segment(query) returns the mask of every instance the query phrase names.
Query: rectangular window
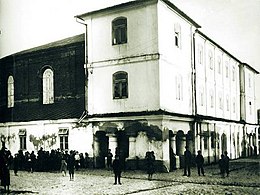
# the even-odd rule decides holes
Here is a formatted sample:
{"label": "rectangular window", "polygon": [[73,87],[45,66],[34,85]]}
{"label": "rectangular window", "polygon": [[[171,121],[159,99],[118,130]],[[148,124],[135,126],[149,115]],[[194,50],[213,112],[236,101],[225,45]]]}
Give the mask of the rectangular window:
{"label": "rectangular window", "polygon": [[65,128],[61,128],[60,130],[59,128],[59,132],[58,135],[59,133],[60,143],[60,149],[62,150],[66,150],[70,149],[68,147],[68,135],[69,129]]}
{"label": "rectangular window", "polygon": [[223,94],[219,93],[219,109],[223,110],[223,100],[222,95]]}
{"label": "rectangular window", "polygon": [[177,32],[175,32],[175,46],[178,47],[179,47],[179,33]]}
{"label": "rectangular window", "polygon": [[213,55],[212,51],[209,51],[209,66],[212,71],[214,67],[213,66]]}
{"label": "rectangular window", "polygon": [[249,105],[249,110],[251,116],[252,114],[252,104],[250,100]]}
{"label": "rectangular window", "polygon": [[251,74],[248,74],[248,85],[250,89],[251,87]]}
{"label": "rectangular window", "polygon": [[213,108],[214,108],[214,91],[212,90],[210,90],[210,107]]}
{"label": "rectangular window", "polygon": [[221,59],[219,55],[217,59],[218,67],[218,73],[221,74]]}
{"label": "rectangular window", "polygon": [[229,110],[229,106],[230,108],[229,101],[229,96],[226,97],[227,110],[228,112]]}
{"label": "rectangular window", "polygon": [[120,71],[113,74],[113,99],[121,99],[128,98],[128,74],[125,72]]}
{"label": "rectangular window", "polygon": [[183,100],[183,89],[182,76],[178,75],[180,76],[176,76],[176,99],[179,100]]}
{"label": "rectangular window", "polygon": [[204,106],[204,90],[202,87],[199,92],[200,104],[200,106]]}
{"label": "rectangular window", "polygon": [[199,57],[198,55],[198,60],[199,64],[203,64],[203,49],[202,45],[199,45],[198,49],[198,53]]}
{"label": "rectangular window", "polygon": [[26,144],[26,129],[20,129],[19,132],[18,136],[19,135],[20,146],[20,150],[26,150],[27,149]]}
{"label": "rectangular window", "polygon": [[235,81],[236,74],[235,73],[235,67],[232,67],[232,81]]}
{"label": "rectangular window", "polygon": [[233,98],[233,113],[237,112],[236,111],[236,100],[237,99]]}
{"label": "rectangular window", "polygon": [[179,24],[177,23],[175,24],[174,25],[174,37],[175,41],[174,39],[175,43],[175,46],[178,48],[180,48],[181,44],[181,28]]}
{"label": "rectangular window", "polygon": [[227,61],[225,64],[226,72],[226,78],[230,77],[229,76],[229,69]]}

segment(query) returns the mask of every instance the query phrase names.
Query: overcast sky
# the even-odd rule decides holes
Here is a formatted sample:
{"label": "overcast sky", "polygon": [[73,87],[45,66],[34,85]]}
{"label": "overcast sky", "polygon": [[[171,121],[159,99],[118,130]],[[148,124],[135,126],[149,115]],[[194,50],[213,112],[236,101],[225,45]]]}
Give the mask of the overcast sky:
{"label": "overcast sky", "polygon": [[[0,58],[4,56],[12,54],[16,52],[75,35],[84,32],[84,27],[76,22],[74,16],[87,12],[127,1],[128,0],[35,0],[0,0]],[[247,63],[253,67],[260,71],[260,0],[172,0],[173,3],[203,27],[200,30],[216,42],[241,61]],[[257,95],[258,102],[257,107],[260,108],[260,95]],[[257,87],[257,93],[260,94],[260,87]],[[256,81],[260,82],[259,77]]]}

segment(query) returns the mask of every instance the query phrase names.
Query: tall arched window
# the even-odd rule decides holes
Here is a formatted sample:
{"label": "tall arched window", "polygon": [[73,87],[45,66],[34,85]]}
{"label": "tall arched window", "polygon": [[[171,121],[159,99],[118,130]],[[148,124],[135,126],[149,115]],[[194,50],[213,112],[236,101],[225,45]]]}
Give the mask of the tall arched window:
{"label": "tall arched window", "polygon": [[121,17],[114,19],[112,22],[112,44],[114,45],[127,43],[127,18],[123,17]]}
{"label": "tall arched window", "polygon": [[50,69],[46,69],[43,74],[43,104],[50,104],[54,103],[54,84],[53,71]]}
{"label": "tall arched window", "polygon": [[8,92],[8,98],[7,107],[9,108],[14,107],[14,80],[13,76],[9,76],[8,79],[8,90],[7,88]]}
{"label": "tall arched window", "polygon": [[117,72],[113,74],[113,98],[115,99],[119,99],[128,98],[128,76],[127,72]]}

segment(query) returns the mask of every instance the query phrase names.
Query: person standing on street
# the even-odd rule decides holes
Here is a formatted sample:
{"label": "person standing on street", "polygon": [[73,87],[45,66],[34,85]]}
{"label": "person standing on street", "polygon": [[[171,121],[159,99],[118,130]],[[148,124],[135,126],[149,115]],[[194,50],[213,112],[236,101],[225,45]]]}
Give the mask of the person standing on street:
{"label": "person standing on street", "polygon": [[224,154],[221,154],[221,159],[219,161],[219,165],[221,177],[224,178],[225,172],[225,161],[224,157],[225,159]]}
{"label": "person standing on street", "polygon": [[74,175],[75,163],[75,159],[74,152],[72,151],[70,151],[70,154],[68,158],[67,167],[69,171],[70,179],[70,181],[73,181],[74,179]]}
{"label": "person standing on street", "polygon": [[191,173],[190,169],[191,165],[192,156],[190,151],[189,150],[187,146],[185,146],[185,150],[186,149],[184,153],[184,175],[182,176],[186,176],[190,177]]}
{"label": "person standing on street", "polygon": [[0,151],[0,172],[1,186],[4,186],[4,192],[5,192],[9,193],[10,179],[10,171],[9,167],[11,163],[12,157],[11,153],[5,146],[5,142],[2,142],[2,147]]}
{"label": "person standing on street", "polygon": [[204,173],[204,166],[203,168],[204,164],[204,158],[201,153],[201,150],[198,150],[197,154],[198,153],[195,159],[197,165],[198,173],[199,177],[201,172],[203,176],[205,176]]}
{"label": "person standing on street", "polygon": [[112,165],[114,173],[114,176],[115,180],[114,185],[118,184],[117,183],[117,181],[120,186],[121,184],[121,180],[120,182],[122,170],[122,166],[118,155],[116,155]]}
{"label": "person standing on street", "polygon": [[15,154],[13,161],[13,167],[15,176],[18,176],[17,172],[18,174],[18,169],[19,165],[18,162],[19,164],[18,158],[18,154]]}
{"label": "person standing on street", "polygon": [[226,172],[228,178],[229,175],[229,160],[230,160],[227,154],[229,153],[226,151],[225,150],[224,155],[225,169],[225,174]]}
{"label": "person standing on street", "polygon": [[62,154],[61,166],[60,171],[64,177],[65,175],[66,177],[67,164],[66,159],[64,154]]}
{"label": "person standing on street", "polygon": [[152,180],[152,177],[155,171],[155,164],[154,166],[155,160],[155,156],[153,151],[149,152],[150,151],[146,152],[146,157],[145,157],[147,162],[147,166],[148,180]]}
{"label": "person standing on street", "polygon": [[112,165],[112,161],[113,155],[111,152],[111,149],[108,149],[107,160],[107,168],[110,169]]}

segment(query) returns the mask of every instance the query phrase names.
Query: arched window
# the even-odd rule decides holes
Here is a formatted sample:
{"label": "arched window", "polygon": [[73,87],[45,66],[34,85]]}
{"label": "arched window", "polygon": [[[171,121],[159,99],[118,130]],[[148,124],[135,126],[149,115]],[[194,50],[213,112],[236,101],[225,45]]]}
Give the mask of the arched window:
{"label": "arched window", "polygon": [[50,69],[46,69],[43,74],[43,104],[50,104],[54,103],[54,84],[53,71]]}
{"label": "arched window", "polygon": [[128,98],[128,74],[125,72],[117,72],[113,74],[113,98],[115,99],[119,99]]}
{"label": "arched window", "polygon": [[127,43],[127,18],[123,17],[121,17],[114,19],[112,22],[112,45],[122,44]]}
{"label": "arched window", "polygon": [[7,88],[8,92],[8,98],[7,107],[9,108],[14,107],[14,80],[13,76],[9,76],[8,79],[8,90]]}

